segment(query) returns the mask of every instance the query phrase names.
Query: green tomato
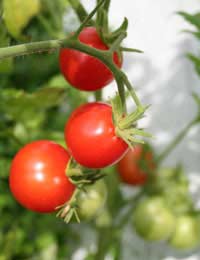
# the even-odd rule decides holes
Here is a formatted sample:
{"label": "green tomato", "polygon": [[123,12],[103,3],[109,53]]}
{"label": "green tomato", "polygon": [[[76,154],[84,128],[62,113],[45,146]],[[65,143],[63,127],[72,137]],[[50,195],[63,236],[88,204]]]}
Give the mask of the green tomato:
{"label": "green tomato", "polygon": [[96,226],[100,228],[110,227],[109,226],[111,225],[112,221],[112,217],[109,211],[107,210],[109,209],[103,208],[97,216],[95,220]]}
{"label": "green tomato", "polygon": [[166,207],[166,205],[165,200],[161,197],[157,196],[155,197],[147,198],[140,202],[139,202],[134,211],[133,216],[133,224],[138,235],[139,235],[146,240],[155,241],[164,240],[169,238],[169,237],[172,233],[174,229],[175,223],[175,218],[171,211]]}
{"label": "green tomato", "polygon": [[189,215],[184,215],[177,218],[175,230],[171,237],[169,241],[170,245],[178,249],[183,249],[188,250],[193,249],[198,246],[200,246],[200,230],[199,225],[200,223],[197,217]]}
{"label": "green tomato", "polygon": [[84,191],[81,191],[78,196],[77,200],[78,204],[78,213],[81,217],[82,218],[87,220],[90,219],[94,218],[103,207],[104,206],[107,195],[106,185],[105,184],[103,180],[100,180],[95,183],[96,184],[88,185],[86,186]]}

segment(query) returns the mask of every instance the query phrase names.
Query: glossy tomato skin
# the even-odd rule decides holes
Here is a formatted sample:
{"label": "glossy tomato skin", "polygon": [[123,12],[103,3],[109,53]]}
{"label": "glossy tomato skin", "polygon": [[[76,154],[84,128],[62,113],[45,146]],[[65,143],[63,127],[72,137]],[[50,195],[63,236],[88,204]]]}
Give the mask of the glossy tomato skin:
{"label": "glossy tomato skin", "polygon": [[[100,89],[108,84],[113,80],[113,76],[110,70],[100,61],[96,58],[88,55],[79,51],[74,50],[66,48],[62,48],[60,51],[59,59],[61,71],[67,81],[73,86],[78,89],[88,91],[92,91]],[[81,32],[79,36],[79,41],[91,47],[101,50],[106,50],[109,48],[102,41],[95,27],[85,27]],[[114,52],[113,59],[115,63],[118,67],[121,67],[122,63],[116,52],[115,54]]]}
{"label": "glossy tomato skin", "polygon": [[[117,165],[117,170],[119,174],[122,181],[127,184],[132,185],[144,185],[146,182],[148,178],[148,170],[152,170],[155,169],[155,165],[153,161],[153,156],[152,152],[148,149],[149,150],[145,150],[144,146],[139,144],[132,149],[129,149],[129,150],[125,156],[121,159]],[[147,170],[146,172],[144,168],[148,169]]]}
{"label": "glossy tomato skin", "polygon": [[85,104],[79,107],[73,112],[65,126],[65,140],[70,151],[74,159],[80,164],[86,167],[91,168],[103,168],[111,165],[118,162],[124,155],[128,150],[128,145],[120,138],[116,136],[115,131],[115,127],[112,120],[112,107],[107,104],[98,102],[94,102]]}
{"label": "glossy tomato skin", "polygon": [[10,172],[9,181],[10,189],[14,197],[21,205],[30,210],[42,213],[47,213],[55,211],[55,208],[69,200],[75,188],[75,186],[70,182],[65,174],[65,170],[70,157],[67,151],[61,146],[53,142],[46,140],[39,141],[35,141],[26,145],[17,153],[12,162]]}

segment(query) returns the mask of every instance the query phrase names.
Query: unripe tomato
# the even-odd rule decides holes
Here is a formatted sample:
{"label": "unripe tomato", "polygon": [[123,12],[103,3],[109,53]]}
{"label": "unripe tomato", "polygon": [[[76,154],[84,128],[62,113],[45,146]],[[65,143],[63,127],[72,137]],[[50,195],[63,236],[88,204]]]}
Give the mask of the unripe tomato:
{"label": "unripe tomato", "polygon": [[129,149],[129,150],[125,156],[121,159],[117,165],[117,170],[120,176],[121,180],[125,183],[132,185],[143,185],[147,180],[148,176],[148,172],[154,169],[155,169],[155,165],[153,161],[153,157],[152,153],[149,149],[145,149],[145,145],[141,145],[137,144],[133,149]]}
{"label": "unripe tomato", "polygon": [[[89,55],[76,50],[66,48],[62,48],[60,51],[59,62],[60,60],[60,68],[62,73],[67,81],[73,86],[78,89],[88,91],[92,91],[100,89],[108,84],[113,80],[113,76],[111,72],[101,61],[96,58]],[[109,48],[104,44],[99,36],[95,27],[85,27],[79,35],[79,41],[91,47],[101,50],[108,50]],[[113,60],[118,67],[121,67],[122,63],[116,52],[113,54]]]}
{"label": "unripe tomato", "polygon": [[106,185],[105,184],[103,180],[100,180],[95,183],[95,184],[84,186],[84,191],[81,191],[78,195],[77,201],[78,203],[78,212],[83,219],[90,219],[96,216],[97,214],[103,207],[104,206],[107,195]]}
{"label": "unripe tomato", "polygon": [[133,216],[133,224],[136,231],[138,235],[140,235],[143,239],[153,241],[165,240],[169,238],[169,237],[172,233],[174,229],[175,223],[175,218],[171,211],[167,208],[165,204],[166,204],[162,197],[150,197],[152,198],[147,198],[140,202],[139,202],[134,211]]}
{"label": "unripe tomato", "polygon": [[112,107],[107,104],[98,102],[94,102],[85,104],[79,107],[73,112],[65,126],[65,139],[67,146],[73,157],[78,163],[86,167],[91,168],[102,168],[113,164],[118,162],[121,158],[128,150],[128,145],[119,137],[115,133],[115,127],[113,123],[112,114]]}
{"label": "unripe tomato", "polygon": [[70,199],[73,193],[75,186],[70,182],[65,173],[65,170],[70,158],[68,152],[61,146],[53,142],[46,140],[31,142],[25,146],[17,153],[12,162],[10,171],[9,182],[11,191],[16,200],[23,206],[26,208],[37,212],[46,213],[55,211],[56,207],[61,205]]}
{"label": "unripe tomato", "polygon": [[178,217],[176,221],[176,225],[175,230],[171,237],[169,241],[170,245],[178,249],[182,249],[189,250],[196,248],[198,246],[200,246],[200,229],[199,225],[200,223],[197,217],[189,215],[184,215],[179,217]]}
{"label": "unripe tomato", "polygon": [[155,194],[155,193],[158,194],[162,195],[165,199],[167,203],[173,211],[174,213],[179,215],[189,211],[190,211],[193,206],[193,203],[191,198],[189,195],[189,181],[182,168],[162,168],[157,170],[156,174],[153,175],[153,177],[149,183],[149,191],[150,191]]}

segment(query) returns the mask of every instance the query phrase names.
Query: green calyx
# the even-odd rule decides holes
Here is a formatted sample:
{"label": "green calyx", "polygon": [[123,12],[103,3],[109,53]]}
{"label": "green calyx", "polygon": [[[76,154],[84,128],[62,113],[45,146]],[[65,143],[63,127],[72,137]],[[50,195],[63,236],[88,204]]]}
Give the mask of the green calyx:
{"label": "green calyx", "polygon": [[71,158],[70,161],[67,166],[66,170],[66,174],[70,181],[72,183],[78,187],[81,188],[83,185],[88,184],[92,184],[94,183],[105,176],[105,174],[101,173],[101,171],[100,170],[96,170],[83,167],[77,163],[76,163],[74,159]]}
{"label": "green calyx", "polygon": [[138,138],[139,136],[142,137],[152,137],[152,135],[148,133],[143,130],[136,127],[137,123],[137,121],[144,117],[144,114],[146,110],[147,110],[149,106],[144,106],[139,105],[134,112],[130,113],[131,114],[124,113],[124,110],[119,95],[116,95],[116,96],[111,102],[113,113],[113,119],[115,127],[115,131],[116,135],[123,139],[129,146],[131,148],[133,147],[135,143],[144,143],[144,140]]}

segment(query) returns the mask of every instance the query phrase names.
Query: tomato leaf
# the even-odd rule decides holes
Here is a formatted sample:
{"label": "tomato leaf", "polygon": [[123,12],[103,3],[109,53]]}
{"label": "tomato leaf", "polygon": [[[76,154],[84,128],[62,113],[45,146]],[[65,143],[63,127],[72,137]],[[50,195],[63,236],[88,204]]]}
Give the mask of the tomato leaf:
{"label": "tomato leaf", "polygon": [[199,30],[200,30],[200,13],[197,13],[193,15],[189,14],[185,12],[178,12],[179,16],[180,15],[187,21],[193,25]]}
{"label": "tomato leaf", "polygon": [[200,58],[196,56],[194,56],[194,55],[189,53],[187,56],[193,63],[195,67],[196,71],[198,74],[199,76],[200,74]]}

